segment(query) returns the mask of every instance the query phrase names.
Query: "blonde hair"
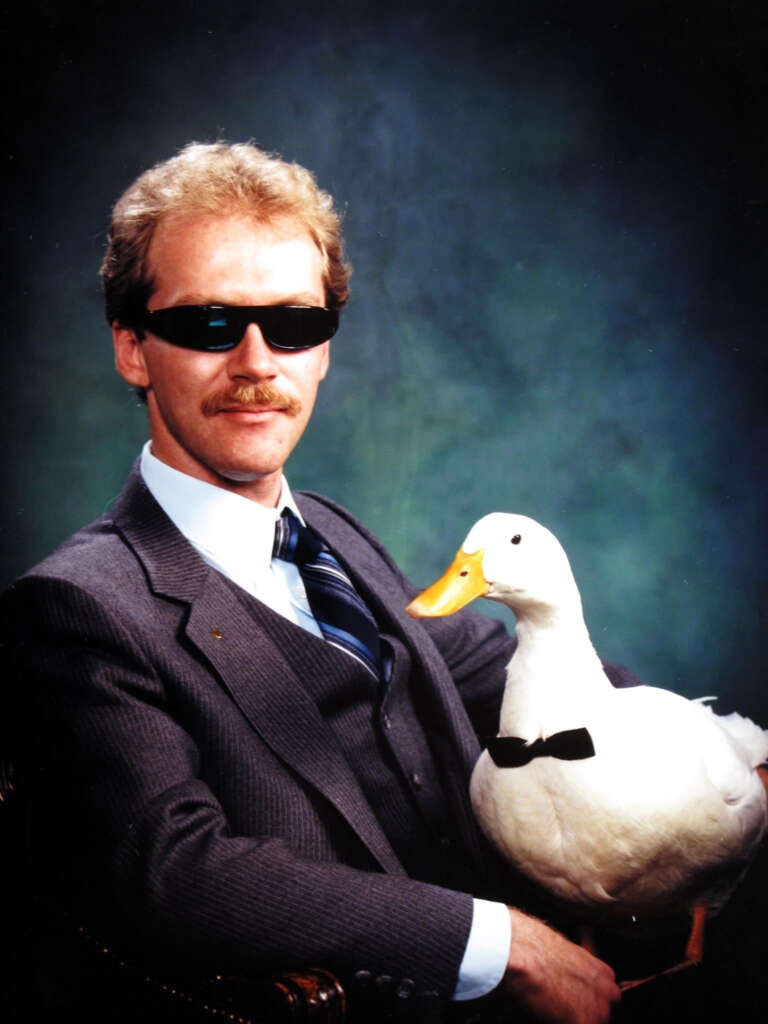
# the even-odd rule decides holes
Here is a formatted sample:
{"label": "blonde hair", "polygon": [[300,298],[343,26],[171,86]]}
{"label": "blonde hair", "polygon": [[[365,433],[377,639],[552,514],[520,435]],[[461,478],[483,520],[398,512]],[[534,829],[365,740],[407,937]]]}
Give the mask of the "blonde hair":
{"label": "blonde hair", "polygon": [[289,163],[248,143],[231,145],[223,142],[211,144],[190,143],[173,157],[147,170],[124,192],[114,207],[101,274],[107,322],[136,327],[154,287],[146,259],[155,228],[165,218],[246,213],[264,222],[290,216],[302,222],[322,254],[327,307],[340,310],[348,300],[351,267],[344,262],[340,220],[330,195],[319,188],[311,172],[295,163]]}

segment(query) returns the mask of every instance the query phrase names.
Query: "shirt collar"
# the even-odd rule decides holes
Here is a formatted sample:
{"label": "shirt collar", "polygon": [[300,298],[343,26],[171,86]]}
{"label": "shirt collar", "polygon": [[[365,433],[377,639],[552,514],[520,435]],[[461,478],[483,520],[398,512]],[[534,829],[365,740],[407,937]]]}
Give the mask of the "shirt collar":
{"label": "shirt collar", "polygon": [[281,480],[281,491],[276,508],[270,508],[174,469],[158,459],[151,453],[151,443],[147,442],[142,449],[140,467],[143,479],[156,501],[180,531],[201,553],[209,562],[236,578],[246,573],[250,576],[268,572],[271,560],[276,520],[285,508],[289,508],[303,521],[284,475]]}

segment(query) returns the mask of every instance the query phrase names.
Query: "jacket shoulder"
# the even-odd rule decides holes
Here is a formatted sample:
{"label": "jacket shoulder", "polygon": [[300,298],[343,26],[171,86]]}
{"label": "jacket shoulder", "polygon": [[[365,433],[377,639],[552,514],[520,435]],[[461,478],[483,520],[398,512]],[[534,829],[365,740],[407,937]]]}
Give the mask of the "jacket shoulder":
{"label": "jacket shoulder", "polygon": [[97,612],[130,621],[149,613],[156,601],[145,567],[112,519],[106,516],[77,531],[40,562],[14,581],[0,596],[0,604],[6,616],[21,616],[30,629],[29,616],[40,617],[40,629],[43,621],[56,620],[74,614],[77,609],[91,621]]}
{"label": "jacket shoulder", "polygon": [[87,586],[89,581],[98,581],[116,565],[125,560],[128,552],[112,518],[106,515],[81,528],[61,543],[40,562],[21,575],[16,583],[32,579],[67,580]]}
{"label": "jacket shoulder", "polygon": [[[323,520],[334,519],[341,522],[355,532],[360,539],[376,551],[399,577],[406,581],[406,578],[396,564],[383,542],[372,532],[355,516],[340,504],[324,495],[310,491],[298,491],[296,494],[300,508],[309,512],[317,523],[322,526]],[[408,582],[408,587],[413,586]]]}

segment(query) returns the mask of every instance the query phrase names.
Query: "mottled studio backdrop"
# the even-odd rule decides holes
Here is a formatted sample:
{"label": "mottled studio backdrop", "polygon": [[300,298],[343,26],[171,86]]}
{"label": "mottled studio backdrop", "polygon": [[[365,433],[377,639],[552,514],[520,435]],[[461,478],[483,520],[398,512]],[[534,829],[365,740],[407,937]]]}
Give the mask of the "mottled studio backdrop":
{"label": "mottled studio backdrop", "polygon": [[8,582],[111,502],[145,438],[144,411],[115,374],[96,278],[110,203],[139,172],[190,140],[254,140],[310,167],[344,210],[354,289],[310,432],[288,466],[293,486],[319,489],[341,500],[381,535],[414,580],[425,583],[443,568],[474,520],[491,509],[526,512],[554,528],[570,553],[599,651],[686,695],[720,694],[722,709],[737,707],[768,722],[761,639],[766,530],[765,299],[766,16],[758,3],[463,3],[370,5],[365,3],[44,3],[4,6],[6,228],[3,327],[4,504],[0,584]]}

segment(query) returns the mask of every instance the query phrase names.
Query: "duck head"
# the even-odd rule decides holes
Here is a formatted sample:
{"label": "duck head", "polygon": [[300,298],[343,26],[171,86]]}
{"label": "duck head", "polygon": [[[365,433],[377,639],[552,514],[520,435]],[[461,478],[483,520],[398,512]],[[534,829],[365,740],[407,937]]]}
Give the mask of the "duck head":
{"label": "duck head", "polygon": [[555,536],[538,522],[526,516],[502,513],[492,513],[482,518],[473,526],[452,563],[441,578],[424,591],[407,606],[408,613],[415,618],[451,615],[479,596],[505,603],[519,616],[538,608],[557,607],[578,594],[566,554]]}

